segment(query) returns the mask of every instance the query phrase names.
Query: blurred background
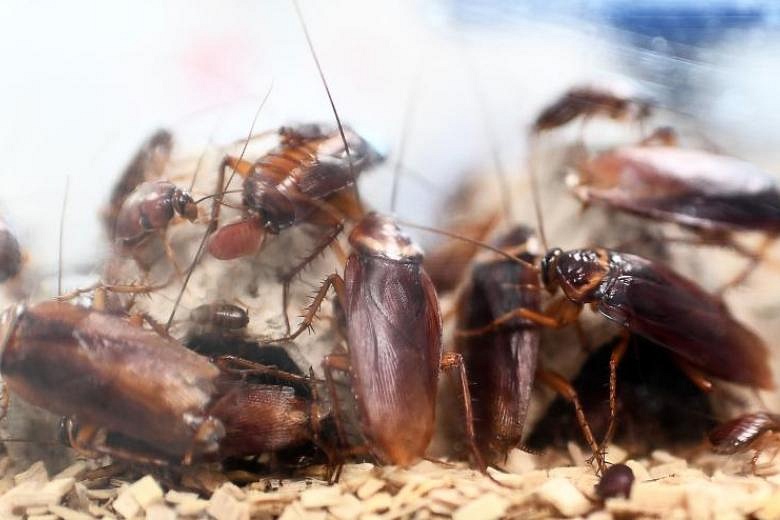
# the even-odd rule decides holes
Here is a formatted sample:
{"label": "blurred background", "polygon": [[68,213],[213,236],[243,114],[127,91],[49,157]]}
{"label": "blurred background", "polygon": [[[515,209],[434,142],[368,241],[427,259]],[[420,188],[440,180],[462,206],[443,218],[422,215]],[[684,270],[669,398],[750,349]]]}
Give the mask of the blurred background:
{"label": "blurred background", "polygon": [[[342,118],[384,152],[393,154],[406,134],[403,162],[411,173],[401,183],[398,214],[421,222],[432,221],[462,175],[495,173],[496,159],[508,172],[520,174],[527,128],[538,110],[568,88],[578,83],[626,83],[649,95],[678,117],[693,121],[704,136],[732,154],[749,159],[774,172],[780,171],[780,114],[776,92],[780,79],[780,4],[769,1],[574,1],[444,0],[373,2],[350,0],[300,0],[300,4]],[[292,5],[288,0],[199,2],[55,2],[6,0],[0,4],[0,59],[4,67],[0,90],[0,209],[43,274],[56,272],[58,216],[67,176],[70,180],[64,259],[67,270],[88,264],[106,248],[97,216],[117,175],[145,137],[160,126],[173,130],[178,157],[196,156],[205,145],[229,143],[246,135],[261,99],[272,89],[256,129],[303,121],[332,121],[331,111]],[[362,177],[363,197],[381,211],[389,208],[392,166]]]}

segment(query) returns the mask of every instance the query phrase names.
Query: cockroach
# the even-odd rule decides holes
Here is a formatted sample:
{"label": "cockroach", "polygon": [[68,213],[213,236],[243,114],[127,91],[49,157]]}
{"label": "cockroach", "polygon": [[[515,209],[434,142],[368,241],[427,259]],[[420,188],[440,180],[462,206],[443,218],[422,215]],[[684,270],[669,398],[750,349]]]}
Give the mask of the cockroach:
{"label": "cockroach", "polygon": [[624,464],[615,464],[607,468],[596,485],[595,490],[596,495],[603,500],[610,498],[619,497],[629,498],[635,478],[634,474],[630,467]]}
{"label": "cockroach", "polygon": [[[457,338],[456,349],[463,357],[469,377],[473,402],[476,438],[479,447],[493,458],[504,456],[509,450],[520,444],[536,371],[540,337],[539,326],[522,318],[517,318],[482,336],[462,336]],[[540,310],[541,289],[536,269],[503,258],[478,263],[473,267],[469,283],[459,297],[458,328],[468,330],[492,323],[496,318],[517,307]],[[497,244],[504,247],[524,245],[533,234],[531,230],[523,226],[518,226]],[[534,262],[533,254],[525,253],[519,257],[529,262]]]}
{"label": "cockroach", "polygon": [[214,303],[200,305],[191,311],[190,318],[194,323],[217,330],[229,331],[245,329],[249,322],[249,315],[247,311],[235,305],[224,302],[216,302]]}
{"label": "cockroach", "polygon": [[755,388],[770,389],[775,386],[768,362],[768,350],[761,338],[735,319],[720,299],[708,293],[693,282],[662,265],[639,256],[602,248],[582,249],[567,251],[555,248],[548,251],[541,262],[541,281],[551,295],[561,288],[564,296],[556,298],[543,313],[521,307],[506,313],[491,324],[468,331],[459,331],[460,335],[479,335],[498,329],[518,318],[524,318],[543,326],[555,328],[574,323],[586,303],[606,318],[623,327],[626,333],[613,351],[610,361],[610,424],[603,445],[610,440],[614,429],[616,413],[616,370],[628,346],[628,333],[639,335],[672,351],[685,372],[702,387],[711,388],[710,376]]}
{"label": "cockroach", "polygon": [[[731,248],[751,259],[751,264],[725,286],[735,286],[747,277],[780,232],[780,192],[772,176],[749,163],[735,158],[700,150],[684,149],[673,146],[625,146],[604,152],[578,166],[573,193],[585,204],[597,204],[650,219],[675,223],[698,233],[703,241]],[[734,240],[730,234],[742,231],[764,232],[767,238],[757,251],[747,251]]]}
{"label": "cockroach", "polygon": [[143,265],[139,249],[150,238],[155,235],[161,237],[167,255],[174,267],[178,268],[175,258],[165,235],[171,221],[177,214],[191,222],[196,220],[198,215],[197,205],[189,193],[166,180],[143,182],[126,198],[117,216],[115,234],[120,253],[127,256],[132,256]]}
{"label": "cockroach", "polygon": [[774,448],[774,457],[780,449],[780,415],[766,412],[755,412],[741,415],[718,426],[709,433],[708,438],[713,451],[718,454],[729,455],[752,449],[756,451],[751,460],[751,468],[755,474],[757,462],[762,452],[770,447]]}
{"label": "cockroach", "polygon": [[109,237],[113,238],[116,225],[116,220],[125,199],[141,184],[146,181],[150,181],[158,178],[162,175],[171,153],[173,146],[173,138],[171,133],[164,129],[159,129],[147,138],[127,165],[112,190],[108,206],[103,212],[104,225]]}
{"label": "cockroach", "polygon": [[628,120],[641,121],[651,116],[653,104],[650,100],[634,96],[628,96],[620,94],[615,91],[601,87],[588,86],[572,88],[543,110],[536,119],[532,127],[532,133],[539,133],[561,127],[580,117],[585,118],[601,116],[617,120]]}
{"label": "cockroach", "polygon": [[[254,253],[261,247],[266,233],[277,234],[290,227],[307,221],[333,228],[301,265],[291,270],[297,272],[330,244],[341,229],[343,216],[357,218],[361,213],[356,197],[354,184],[359,174],[379,161],[380,157],[365,140],[348,128],[344,128],[345,144],[339,132],[322,125],[309,124],[295,127],[282,127],[279,131],[280,145],[253,163],[229,156],[223,160],[218,178],[218,191],[222,192],[226,170],[231,168],[244,178],[242,199],[245,216],[238,222],[226,225],[216,230],[209,240],[208,251],[216,258],[226,260]],[[219,199],[215,205],[214,221],[219,217]]]}
{"label": "cockroach", "polygon": [[[215,460],[221,457],[253,455],[315,439],[320,417],[317,401],[297,396],[293,388],[282,385],[255,384],[246,380],[247,372],[264,371],[264,367],[241,360],[222,358],[214,362],[188,349],[173,339],[133,325],[123,318],[63,302],[49,301],[26,307],[17,307],[6,318],[2,334],[0,370],[10,391],[26,401],[56,414],[74,418],[76,427],[71,429],[71,441],[75,448],[109,454],[126,460],[159,464],[187,464],[200,460]],[[129,442],[110,441],[118,437]],[[303,378],[290,375],[295,381]]]}
{"label": "cockroach", "polygon": [[0,217],[0,284],[14,277],[21,271],[22,263],[22,254],[20,246],[16,238],[2,219]]}
{"label": "cockroach", "polygon": [[[353,251],[347,260],[343,278],[335,273],[327,278],[305,312],[302,324],[289,338],[293,339],[309,327],[329,288],[333,287],[345,320],[348,354],[331,354],[324,359],[325,375],[334,396],[332,370],[348,371],[351,377],[351,388],[358,406],[361,426],[370,451],[380,462],[407,466],[423,457],[434,432],[436,398],[439,372],[443,368],[458,368],[466,417],[466,430],[475,460],[484,471],[485,466],[474,439],[471,399],[462,357],[456,353],[443,353],[442,348],[442,324],[438,302],[433,284],[422,266],[423,252],[390,218],[370,212],[354,228],[348,237]],[[337,419],[340,440],[344,436]],[[334,402],[334,413],[338,411],[338,403]]]}

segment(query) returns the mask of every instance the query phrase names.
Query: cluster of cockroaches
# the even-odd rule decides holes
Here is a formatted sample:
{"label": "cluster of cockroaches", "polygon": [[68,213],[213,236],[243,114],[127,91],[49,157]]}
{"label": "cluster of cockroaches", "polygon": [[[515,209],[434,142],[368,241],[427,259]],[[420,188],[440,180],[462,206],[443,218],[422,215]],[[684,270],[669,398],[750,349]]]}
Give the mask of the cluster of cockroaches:
{"label": "cluster of cockroaches", "polygon": [[[305,310],[302,324],[283,338],[292,341],[309,327],[331,288],[336,292],[336,316],[349,349],[324,357],[325,393],[315,378],[228,354],[206,356],[193,352],[149,317],[106,310],[98,290],[91,309],[61,300],[15,307],[6,313],[0,340],[0,371],[11,394],[67,418],[63,427],[72,446],[134,462],[173,465],[261,455],[313,442],[336,463],[351,454],[367,453],[381,463],[406,466],[424,457],[434,432],[439,373],[443,369],[457,369],[469,444],[475,464],[484,471],[488,462],[500,464],[511,448],[520,447],[535,380],[554,389],[570,401],[599,473],[607,469],[604,452],[618,425],[617,370],[633,334],[667,349],[682,369],[701,389],[712,388],[711,377],[757,389],[773,388],[767,348],[760,338],[733,317],[721,298],[653,260],[604,248],[551,249],[539,256],[527,245],[534,234],[520,225],[490,245],[463,237],[452,237],[491,251],[495,258],[475,262],[460,284],[455,351],[444,351],[438,293],[453,289],[445,283],[437,288],[424,267],[422,251],[389,216],[364,211],[357,193],[358,175],[383,160],[364,139],[337,120],[338,126],[302,125],[278,130],[278,146],[255,161],[227,155],[220,166],[216,194],[198,201],[168,180],[147,180],[160,174],[171,145],[171,135],[161,131],[147,142],[116,187],[106,220],[121,251],[148,267],[147,245],[159,237],[175,268],[179,270],[164,234],[176,215],[194,221],[201,201],[210,200],[212,208],[206,233],[181,290],[204,253],[226,262],[258,253],[267,237],[303,223],[318,225],[324,232],[309,254],[283,277],[285,320],[289,282],[349,226],[350,252],[342,274],[330,274]],[[780,194],[771,178],[745,162],[717,154],[677,147],[666,129],[635,145],[608,150],[578,165],[580,179],[573,193],[583,201],[696,230],[702,241],[736,249],[757,264],[765,250],[747,251],[732,239],[734,231],[765,231],[768,245],[780,229]],[[540,330],[573,325],[586,304],[625,330],[609,361],[609,422],[603,439],[596,439],[575,390],[564,377],[539,365]],[[531,143],[578,118],[647,119],[653,106],[646,101],[591,88],[572,90],[540,115],[531,130]],[[716,450],[726,452],[742,449],[779,423],[773,414],[752,414],[723,425],[710,436]],[[365,446],[348,446],[333,374],[335,370],[348,372]],[[211,302],[193,311],[194,321],[238,330],[248,325],[247,311],[229,304]],[[17,241],[0,224],[0,281],[16,275],[22,262]],[[220,226],[220,210],[234,174],[242,177],[240,219]],[[601,486],[604,496],[621,492],[632,479],[620,465]],[[102,290],[133,292],[133,286],[110,286]],[[543,290],[552,294],[564,293],[543,305]]]}

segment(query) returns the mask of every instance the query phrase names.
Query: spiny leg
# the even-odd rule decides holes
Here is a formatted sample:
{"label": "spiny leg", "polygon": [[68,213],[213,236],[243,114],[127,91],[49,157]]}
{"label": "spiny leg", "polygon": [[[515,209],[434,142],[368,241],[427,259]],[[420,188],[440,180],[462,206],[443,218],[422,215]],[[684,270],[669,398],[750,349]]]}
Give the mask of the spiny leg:
{"label": "spiny leg", "polygon": [[617,369],[625,354],[629,343],[630,337],[629,332],[625,331],[621,334],[621,338],[612,351],[609,364],[609,417],[607,430],[601,443],[601,449],[605,450],[608,445],[611,441],[615,431],[617,419]]}
{"label": "spiny leg", "polygon": [[602,451],[596,441],[591,428],[588,422],[576,391],[566,379],[561,375],[555,372],[540,368],[537,369],[536,378],[560,395],[574,406],[576,416],[579,425],[587,442],[593,453],[593,459],[597,464],[598,473],[602,473],[606,468]]}
{"label": "spiny leg", "polygon": [[331,398],[339,448],[344,448],[347,444],[342,421],[340,403],[332,371],[337,370],[348,373],[350,369],[348,356],[340,354],[332,354],[326,356],[323,360],[323,368],[327,385]]}
{"label": "spiny leg", "polygon": [[335,273],[330,275],[326,278],[310,304],[306,309],[303,316],[303,320],[299,327],[291,334],[279,339],[278,341],[293,340],[299,336],[303,331],[310,327],[317,312],[322,304],[327,293],[330,287],[333,286],[338,299],[343,305],[346,301],[346,288],[344,280],[337,274]]}
{"label": "spiny leg", "polygon": [[255,374],[270,375],[283,380],[294,382],[310,384],[313,386],[314,380],[301,375],[290,373],[273,366],[265,365],[231,355],[223,355],[216,358],[215,362],[221,369],[242,374]]}
{"label": "spiny leg", "polygon": [[740,285],[746,281],[748,277],[752,274],[766,256],[767,252],[777,239],[777,234],[771,234],[766,236],[759,247],[752,255],[743,269],[722,286],[716,290],[716,295],[723,295],[727,290]]}
{"label": "spiny leg", "polygon": [[486,473],[487,465],[476,443],[476,436],[474,428],[474,421],[471,396],[464,362],[461,354],[452,352],[444,352],[440,362],[440,368],[444,370],[457,369],[462,395],[465,417],[466,435],[477,466],[483,473]]}
{"label": "spiny leg", "polygon": [[501,315],[489,324],[478,328],[457,330],[456,335],[464,337],[479,336],[498,329],[507,322],[517,318],[522,318],[533,322],[538,325],[549,328],[560,328],[567,325],[575,321],[581,310],[581,306],[565,298],[561,298],[552,304],[544,313],[534,310],[526,308],[518,308]]}
{"label": "spiny leg", "polygon": [[289,296],[289,291],[290,285],[296,276],[302,272],[304,268],[317,258],[321,254],[335,241],[343,229],[343,224],[339,222],[327,233],[305,257],[301,259],[299,263],[286,273],[281,276],[283,287],[283,308],[286,333],[288,336],[291,330],[288,312]]}

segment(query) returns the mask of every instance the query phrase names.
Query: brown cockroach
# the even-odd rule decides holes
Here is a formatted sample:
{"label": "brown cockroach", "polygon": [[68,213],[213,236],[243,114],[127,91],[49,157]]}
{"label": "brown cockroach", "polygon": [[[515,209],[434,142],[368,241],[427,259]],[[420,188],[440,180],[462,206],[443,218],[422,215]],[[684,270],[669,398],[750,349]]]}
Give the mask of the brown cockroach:
{"label": "brown cockroach", "polygon": [[213,302],[215,303],[204,304],[197,307],[191,311],[190,316],[191,322],[217,330],[230,331],[238,330],[246,328],[249,322],[249,314],[245,309],[229,303],[223,302]]}
{"label": "brown cockroach", "polygon": [[143,182],[159,178],[163,173],[171,154],[173,146],[173,138],[171,133],[164,129],[159,129],[147,138],[127,165],[112,190],[108,207],[103,210],[104,225],[107,233],[113,240],[116,224],[116,220],[125,199]]}
{"label": "brown cockroach", "polygon": [[741,415],[718,426],[709,433],[708,439],[713,451],[718,454],[729,455],[752,449],[756,451],[751,459],[751,468],[755,474],[758,460],[762,452],[770,447],[774,448],[773,459],[780,450],[780,415],[766,412],[755,412]]}
{"label": "brown cockroach", "polygon": [[[772,176],[749,163],[735,158],[700,150],[684,149],[673,146],[625,146],[604,152],[579,164],[573,192],[585,204],[597,204],[650,219],[675,223],[699,233],[700,242],[729,247],[751,259],[750,264],[725,286],[729,287],[738,284],[748,276],[780,232],[780,193]],[[766,233],[766,239],[757,251],[749,251],[735,241],[731,235],[742,230]]]}
{"label": "brown cockroach", "polygon": [[580,117],[587,119],[596,116],[602,116],[617,120],[626,120],[641,121],[651,116],[653,104],[650,100],[634,96],[625,96],[607,88],[587,86],[589,87],[577,87],[570,89],[554,102],[543,110],[536,119],[532,127],[532,133],[539,133],[561,127]]}
{"label": "brown cockroach", "polygon": [[23,257],[19,243],[15,236],[4,222],[0,217],[0,284],[16,276],[21,270],[23,261]]}
{"label": "brown cockroach", "polygon": [[[296,396],[293,389],[283,385],[256,384],[246,380],[247,373],[267,371],[265,367],[239,359],[221,358],[214,362],[188,349],[173,339],[133,325],[123,318],[63,302],[49,301],[26,307],[16,307],[6,316],[0,344],[0,371],[11,393],[50,412],[76,419],[77,428],[72,428],[71,439],[74,447],[107,454],[133,461],[160,464],[186,464],[200,460],[213,460],[226,456],[254,455],[316,439],[320,418],[317,401]],[[108,442],[112,436],[127,439],[127,443]],[[290,374],[292,380],[306,379]]]}
{"label": "brown cockroach", "polygon": [[[755,388],[770,389],[774,387],[773,377],[768,365],[768,350],[761,338],[735,319],[720,299],[708,293],[694,283],[662,265],[639,256],[602,248],[565,251],[555,248],[548,251],[540,264],[541,282],[551,294],[562,288],[563,295],[552,302],[543,313],[521,307],[506,313],[487,326],[459,332],[460,336],[480,335],[500,328],[518,318],[524,318],[543,326],[555,328],[573,323],[587,303],[606,318],[624,327],[625,331],[644,337],[672,351],[686,374],[703,387],[711,387],[710,376]],[[603,445],[610,440],[614,429],[616,413],[616,371],[628,345],[628,334],[614,348],[610,361],[610,421]]]}
{"label": "brown cockroach", "polygon": [[[347,260],[343,278],[336,273],[328,277],[305,312],[303,323],[289,338],[294,338],[308,328],[330,287],[334,288],[346,324],[347,354],[331,354],[324,359],[325,372],[334,396],[332,370],[349,371],[352,391],[358,405],[361,427],[371,453],[381,462],[407,466],[423,457],[434,432],[436,399],[439,372],[443,368],[458,368],[466,415],[466,430],[477,465],[484,470],[485,466],[474,439],[470,394],[462,356],[442,350],[442,324],[436,292],[422,265],[422,251],[389,217],[371,212],[357,224],[348,238],[354,250]],[[340,440],[344,436],[337,419]],[[334,402],[335,413],[339,403]]]}
{"label": "brown cockroach", "polygon": [[143,182],[125,199],[116,218],[115,239],[119,247],[119,252],[126,256],[132,256],[142,265],[146,264],[142,259],[140,248],[153,236],[161,237],[167,255],[173,266],[178,270],[178,265],[165,235],[168,227],[173,218],[178,215],[192,222],[198,218],[197,205],[189,193],[166,180]]}

